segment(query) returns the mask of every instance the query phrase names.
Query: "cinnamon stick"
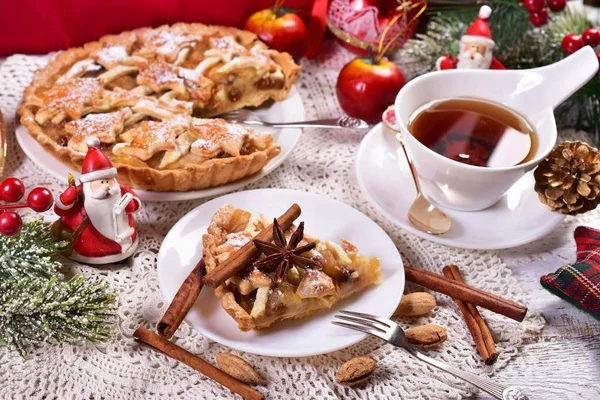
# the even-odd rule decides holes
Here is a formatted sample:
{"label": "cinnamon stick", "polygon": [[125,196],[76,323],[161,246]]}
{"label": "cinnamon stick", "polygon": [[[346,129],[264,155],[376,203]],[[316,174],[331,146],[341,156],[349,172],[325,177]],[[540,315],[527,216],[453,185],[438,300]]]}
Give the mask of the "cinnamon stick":
{"label": "cinnamon stick", "polygon": [[180,287],[164,315],[157,325],[157,331],[163,336],[167,338],[171,338],[180,325],[187,314],[195,302],[199,295],[203,285],[202,278],[206,273],[204,260],[202,258],[184,281]]}
{"label": "cinnamon stick", "polygon": [[420,269],[405,267],[405,271],[406,279],[427,288],[473,304],[484,308],[520,322],[523,320],[527,312],[527,307],[460,282],[455,281],[438,274]]}
{"label": "cinnamon stick", "polygon": [[[459,299],[455,300],[462,313],[467,326],[472,336],[477,349],[483,361],[489,365],[493,363],[497,360],[498,354],[489,328],[477,310],[476,307]],[[456,265],[443,267],[443,273],[447,278],[464,283],[457,266]]]}
{"label": "cinnamon stick", "polygon": [[143,327],[139,327],[134,333],[134,337],[137,338],[137,341],[158,352],[162,353],[187,365],[211,379],[217,382],[246,399],[253,400],[262,400],[265,398],[263,394],[255,390],[193,354]]}
{"label": "cinnamon stick", "polygon": [[[493,364],[498,358],[498,352],[496,349],[496,344],[489,327],[475,306],[470,303],[465,303],[471,314],[477,323],[486,348],[489,355],[489,358],[482,360],[487,364]],[[455,281],[462,283],[465,283],[459,268],[455,265],[448,266],[450,267],[444,267],[444,275],[447,268],[449,269]]]}
{"label": "cinnamon stick", "polygon": [[[259,250],[255,246],[252,240],[234,253],[218,267],[206,274],[203,279],[204,284],[209,286],[215,288],[221,285],[228,279],[237,273],[242,269],[255,257],[259,254]],[[286,212],[277,219],[279,224],[283,230],[288,229],[301,214],[301,209],[295,202]],[[273,240],[273,225],[271,224],[258,234],[255,238],[264,241],[269,242]]]}

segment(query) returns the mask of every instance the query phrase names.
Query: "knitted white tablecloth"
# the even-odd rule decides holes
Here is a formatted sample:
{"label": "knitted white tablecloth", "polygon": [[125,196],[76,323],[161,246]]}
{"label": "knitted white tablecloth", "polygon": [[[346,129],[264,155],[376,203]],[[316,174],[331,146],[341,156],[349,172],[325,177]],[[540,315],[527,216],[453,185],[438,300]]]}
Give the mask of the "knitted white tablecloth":
{"label": "knitted white tablecloth", "polygon": [[[135,344],[131,335],[140,324],[153,329],[168,306],[160,294],[156,271],[156,259],[162,240],[174,223],[204,200],[178,202],[146,203],[144,211],[136,216],[140,233],[140,245],[134,257],[125,264],[100,267],[72,266],[75,271],[104,277],[119,294],[119,321],[109,342],[100,345],[68,344],[53,347],[47,346],[32,351],[28,359],[23,359],[15,352],[0,347],[0,397],[8,399],[27,398],[121,399],[160,398],[232,398],[232,393],[184,365]],[[407,262],[439,272],[443,266],[453,263],[461,266],[467,281],[479,288],[527,304],[527,298],[506,266],[494,251],[469,251],[449,248],[420,239],[392,225],[368,204],[357,186],[353,169],[356,151],[364,133],[321,129],[306,129],[294,153],[273,173],[247,188],[279,187],[313,192],[342,201],[358,209],[380,224],[398,246]],[[327,398],[426,398],[430,399],[459,398],[469,395],[473,389],[461,381],[424,365],[403,352],[372,337],[349,348],[326,355],[304,358],[274,358],[242,354],[269,382],[258,389],[270,398]],[[430,316],[399,321],[405,326],[432,323],[447,327],[449,338],[440,349],[427,351],[431,356],[475,373],[491,375],[518,354],[525,330],[540,331],[545,320],[533,311],[522,324],[483,310],[495,337],[500,356],[494,366],[488,367],[481,362],[465,324],[453,300],[443,295],[435,294],[438,305]],[[38,185],[48,186],[55,194],[64,189],[64,183],[50,177],[23,154],[14,138],[15,116],[24,88],[31,82],[33,71],[47,63],[47,58],[17,55],[8,58],[0,67],[0,106],[8,124],[9,146],[6,176],[20,177],[28,188]],[[326,118],[341,114],[334,89],[339,69],[353,56],[330,41],[318,61],[303,61],[303,69],[297,85],[304,102],[308,119]],[[378,361],[377,372],[362,389],[349,389],[335,383],[335,373],[344,360],[367,354]],[[176,343],[212,363],[217,352],[228,351],[225,347],[205,338],[184,323],[174,337]],[[407,291],[418,289],[409,285]]]}

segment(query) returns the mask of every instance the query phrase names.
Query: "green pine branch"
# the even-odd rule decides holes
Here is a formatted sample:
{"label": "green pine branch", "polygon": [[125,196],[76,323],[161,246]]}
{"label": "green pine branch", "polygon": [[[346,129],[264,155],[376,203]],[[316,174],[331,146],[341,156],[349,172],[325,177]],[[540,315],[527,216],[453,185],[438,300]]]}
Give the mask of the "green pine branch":
{"label": "green pine branch", "polygon": [[21,231],[18,235],[12,236],[6,236],[0,235],[0,279],[7,279],[11,277],[28,276],[32,278],[37,277],[43,278],[60,277],[59,268],[62,265],[53,259],[62,251],[68,242],[56,241],[51,233],[49,224],[40,220],[25,222]]}
{"label": "green pine branch", "polygon": [[55,276],[49,279],[37,278],[13,278],[0,282],[0,343],[16,349],[24,356],[30,346],[46,343],[54,344],[67,341],[84,341],[99,342],[108,339],[110,330],[113,323],[115,296],[105,282],[88,280],[79,274],[66,282],[60,282]]}
{"label": "green pine branch", "polygon": [[63,277],[59,270],[62,265],[55,258],[66,245],[66,242],[55,241],[50,232],[50,224],[39,221],[25,222],[21,232],[14,237],[0,236],[0,344],[19,351],[25,357],[29,348],[45,343],[55,344],[61,342],[84,341],[98,342],[108,339],[110,330],[115,321],[116,295],[102,279],[88,279],[82,275],[77,275],[67,281],[63,281]]}

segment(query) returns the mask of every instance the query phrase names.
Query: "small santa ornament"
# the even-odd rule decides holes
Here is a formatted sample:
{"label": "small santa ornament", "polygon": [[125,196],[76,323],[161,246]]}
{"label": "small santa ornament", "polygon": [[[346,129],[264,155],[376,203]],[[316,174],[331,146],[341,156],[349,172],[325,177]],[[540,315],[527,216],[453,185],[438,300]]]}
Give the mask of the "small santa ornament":
{"label": "small santa ornament", "polygon": [[138,240],[133,214],[141,208],[141,201],[131,189],[117,182],[115,178],[117,171],[104,153],[99,149],[100,141],[95,137],[89,137],[86,141],[88,150],[83,162],[79,186],[75,186],[74,180],[70,175],[69,186],[63,193],[56,197],[54,211],[60,218],[53,227],[54,232],[69,240],[71,244],[70,258],[87,264],[106,264],[120,261],[132,255],[137,248]]}
{"label": "small santa ornament", "polygon": [[436,61],[436,70],[455,69],[506,69],[499,61],[493,57],[492,51],[495,47],[495,43],[492,39],[488,19],[492,11],[489,6],[485,5],[480,8],[478,17],[469,28],[464,36],[461,37],[458,56],[453,59],[449,53]]}

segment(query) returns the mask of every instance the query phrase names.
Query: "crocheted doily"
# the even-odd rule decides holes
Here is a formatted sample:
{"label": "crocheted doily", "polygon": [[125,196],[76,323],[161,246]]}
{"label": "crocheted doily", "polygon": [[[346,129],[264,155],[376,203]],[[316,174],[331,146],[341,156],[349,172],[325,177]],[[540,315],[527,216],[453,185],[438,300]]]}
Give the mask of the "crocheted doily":
{"label": "crocheted doily", "polygon": [[[70,265],[72,271],[102,276],[119,294],[118,323],[109,342],[97,345],[83,343],[41,347],[32,351],[27,360],[15,353],[0,347],[0,398],[105,398],[109,399],[172,398],[232,398],[231,392],[182,364],[133,343],[132,333],[141,324],[153,330],[167,307],[159,290],[156,271],[156,258],[163,238],[176,221],[205,200],[147,203],[142,212],[136,215],[140,232],[140,245],[135,255],[124,264],[98,267]],[[479,288],[522,303],[527,303],[526,295],[519,287],[511,272],[494,251],[468,251],[444,247],[416,237],[394,226],[372,208],[361,194],[354,175],[355,153],[364,134],[350,130],[305,129],[300,142],[294,152],[276,171],[248,188],[279,187],[313,192],[340,200],[358,209],[380,224],[397,245],[407,263],[440,272],[443,266],[452,263],[460,265],[468,282]],[[374,338],[369,338],[355,346],[326,355],[303,358],[273,358],[241,353],[269,382],[258,389],[270,398],[383,398],[463,398],[475,389],[410,357],[407,353]],[[433,322],[448,329],[448,339],[439,349],[426,351],[431,356],[475,373],[492,375],[518,354],[525,331],[540,331],[545,323],[539,314],[531,312],[522,324],[483,310],[495,337],[500,356],[495,365],[488,367],[482,363],[454,301],[447,296],[435,294],[438,305],[429,316],[399,320],[406,327]],[[9,146],[6,176],[20,177],[28,188],[43,184],[56,193],[64,189],[64,183],[50,177],[23,154],[14,138],[16,110],[35,70],[47,63],[47,57],[15,55],[7,59],[0,69],[0,105],[7,121]],[[303,69],[297,86],[304,102],[308,119],[325,118],[341,114],[334,90],[339,69],[354,56],[332,42],[326,42],[322,56],[316,61],[303,60]],[[369,355],[378,361],[378,370],[365,387],[356,390],[335,384],[335,374],[341,364],[351,357]],[[174,336],[175,343],[215,364],[215,354],[229,349],[203,337],[184,323]],[[408,284],[407,291],[421,290]]]}

